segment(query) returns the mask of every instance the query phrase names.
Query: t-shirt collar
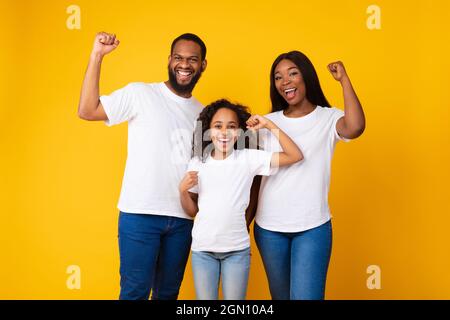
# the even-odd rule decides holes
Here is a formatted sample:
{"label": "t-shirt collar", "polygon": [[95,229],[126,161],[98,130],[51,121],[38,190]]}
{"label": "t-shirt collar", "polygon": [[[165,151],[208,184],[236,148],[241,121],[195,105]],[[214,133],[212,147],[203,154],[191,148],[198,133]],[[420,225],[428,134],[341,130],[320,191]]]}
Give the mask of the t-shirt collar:
{"label": "t-shirt collar", "polygon": [[192,96],[189,98],[185,98],[178,95],[177,95],[171,91],[165,83],[166,82],[161,82],[160,85],[162,92],[165,96],[179,103],[187,104],[193,102],[195,98]]}

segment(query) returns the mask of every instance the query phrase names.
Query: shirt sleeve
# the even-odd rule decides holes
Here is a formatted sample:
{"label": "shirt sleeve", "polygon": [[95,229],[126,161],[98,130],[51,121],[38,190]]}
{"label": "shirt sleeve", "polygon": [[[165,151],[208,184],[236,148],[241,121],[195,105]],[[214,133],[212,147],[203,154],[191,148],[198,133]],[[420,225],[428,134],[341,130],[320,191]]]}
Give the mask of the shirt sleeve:
{"label": "shirt sleeve", "polygon": [[341,136],[339,134],[337,131],[337,127],[336,127],[338,120],[344,116],[345,115],[344,111],[341,110],[336,108],[331,108],[333,109],[332,120],[332,128],[333,138],[334,142],[338,141],[342,141],[347,142],[351,141],[351,139],[348,139]]}
{"label": "shirt sleeve", "polygon": [[131,120],[135,115],[136,108],[134,99],[135,93],[135,86],[131,83],[124,87],[115,91],[109,95],[102,95],[100,98],[103,107],[108,118],[109,119],[104,121],[107,126],[112,126],[127,121]]}
{"label": "shirt sleeve", "polygon": [[252,149],[247,149],[248,155],[248,160],[250,167],[250,169],[253,175],[262,175],[267,176],[271,175],[271,161],[273,152],[269,151],[260,150]]}
{"label": "shirt sleeve", "polygon": [[[197,157],[193,157],[188,163],[187,172],[190,171],[197,171],[198,173],[199,169],[200,163]],[[189,191],[190,192],[199,194],[198,188],[198,184],[187,191]]]}

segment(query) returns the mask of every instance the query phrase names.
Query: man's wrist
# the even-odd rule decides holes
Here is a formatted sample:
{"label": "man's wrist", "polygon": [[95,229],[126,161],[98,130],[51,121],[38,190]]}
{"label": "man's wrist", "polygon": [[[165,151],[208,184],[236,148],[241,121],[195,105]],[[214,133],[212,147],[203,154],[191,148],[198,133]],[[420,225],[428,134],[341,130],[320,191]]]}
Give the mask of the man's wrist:
{"label": "man's wrist", "polygon": [[92,62],[101,63],[103,59],[103,55],[100,53],[96,52],[92,52],[90,58],[90,59]]}

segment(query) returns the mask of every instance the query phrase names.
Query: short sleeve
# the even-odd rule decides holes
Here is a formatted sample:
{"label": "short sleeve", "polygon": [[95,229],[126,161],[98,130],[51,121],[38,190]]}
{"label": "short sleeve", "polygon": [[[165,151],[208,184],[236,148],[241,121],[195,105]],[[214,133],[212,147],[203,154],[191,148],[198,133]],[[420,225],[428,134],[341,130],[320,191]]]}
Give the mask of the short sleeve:
{"label": "short sleeve", "polygon": [[260,175],[269,176],[271,173],[271,166],[272,152],[268,151],[252,149],[246,149],[247,151],[248,157],[247,161],[249,162],[250,169],[253,175]]}
{"label": "short sleeve", "polygon": [[[192,171],[199,171],[200,163],[198,157],[192,157],[188,164],[187,171],[187,172]],[[188,190],[188,191],[194,193],[198,193],[198,185],[197,185]]]}
{"label": "short sleeve", "polygon": [[341,136],[339,134],[337,131],[337,121],[345,115],[344,111],[341,110],[336,108],[332,108],[333,111],[332,116],[332,126],[333,140],[336,141],[341,141],[348,142],[352,139],[348,139]]}
{"label": "short sleeve", "polygon": [[100,100],[107,116],[109,120],[105,120],[105,124],[108,126],[112,126],[130,120],[134,117],[135,113],[135,103],[134,99],[135,93],[135,86],[132,82],[126,86],[122,88],[115,91],[109,95],[104,95],[100,97]]}

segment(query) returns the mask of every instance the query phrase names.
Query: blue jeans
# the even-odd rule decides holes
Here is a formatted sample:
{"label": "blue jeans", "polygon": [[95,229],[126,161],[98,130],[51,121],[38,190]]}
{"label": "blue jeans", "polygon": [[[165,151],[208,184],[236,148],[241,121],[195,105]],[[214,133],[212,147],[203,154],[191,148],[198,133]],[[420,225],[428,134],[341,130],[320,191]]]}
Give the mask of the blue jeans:
{"label": "blue jeans", "polygon": [[224,300],[244,300],[246,295],[250,265],[250,247],[243,250],[221,253],[200,251],[193,251],[191,256],[192,268],[197,300],[218,300],[219,281],[221,276],[222,280],[222,289]]}
{"label": "blue jeans", "polygon": [[120,295],[120,300],[129,300],[148,299],[151,291],[152,299],[171,300],[177,299],[184,273],[190,250],[193,221],[176,217],[140,214],[135,214],[120,212],[119,219],[119,238],[121,288]]}
{"label": "blue jeans", "polygon": [[332,229],[331,220],[320,226],[309,230],[293,233],[287,233],[270,231],[262,228],[255,223],[254,226],[254,232],[255,240],[261,255],[268,280],[271,295],[273,300],[323,300],[324,298],[326,279],[329,262],[331,254],[332,242]]}

